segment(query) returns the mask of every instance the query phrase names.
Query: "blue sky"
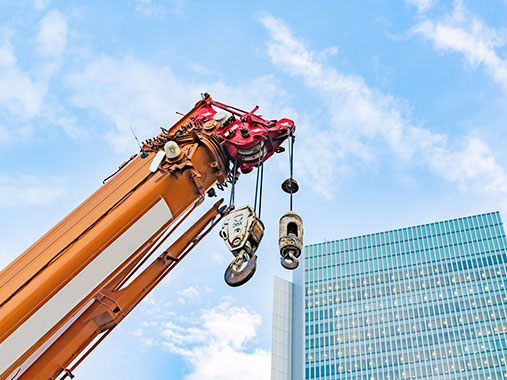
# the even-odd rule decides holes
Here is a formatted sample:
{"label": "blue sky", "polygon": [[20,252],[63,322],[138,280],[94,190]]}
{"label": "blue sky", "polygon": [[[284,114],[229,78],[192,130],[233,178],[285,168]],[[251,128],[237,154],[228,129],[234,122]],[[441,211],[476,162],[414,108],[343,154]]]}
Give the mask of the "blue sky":
{"label": "blue sky", "polygon": [[[302,186],[294,205],[304,220],[306,244],[494,210],[507,211],[507,47],[507,1],[438,1],[434,0],[293,2],[202,2],[149,0],[109,1],[4,0],[0,2],[0,238],[0,263],[3,267],[93,192],[116,167],[138,149],[129,129],[131,125],[140,138],[151,137],[177,120],[176,111],[187,112],[206,90],[217,100],[250,110],[256,105],[267,118],[294,118],[297,128],[295,176]],[[258,270],[253,280],[239,290],[226,287],[221,276],[231,258],[216,233],[211,233],[165,282],[126,320],[76,372],[81,378],[114,379],[269,379],[273,275],[291,278],[279,265],[277,249],[278,219],[288,209],[288,200],[279,187],[288,174],[287,156],[277,155],[266,166],[263,213],[266,234],[259,251]],[[253,202],[254,175],[244,177],[238,186],[237,205]]]}

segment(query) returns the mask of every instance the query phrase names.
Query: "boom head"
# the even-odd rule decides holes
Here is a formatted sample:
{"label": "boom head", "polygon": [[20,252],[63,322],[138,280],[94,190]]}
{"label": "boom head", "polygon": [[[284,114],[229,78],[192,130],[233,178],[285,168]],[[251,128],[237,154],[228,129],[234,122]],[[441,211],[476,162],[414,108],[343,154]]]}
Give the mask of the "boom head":
{"label": "boom head", "polygon": [[229,157],[232,162],[237,162],[238,166],[242,173],[252,172],[253,168],[261,164],[275,153],[283,152],[284,148],[280,146],[287,137],[294,132],[295,126],[293,121],[285,118],[278,120],[265,120],[259,115],[254,114],[259,108],[257,105],[252,111],[248,112],[211,100],[206,106],[201,108],[196,116],[204,120],[213,120],[219,124],[216,130],[216,134],[223,139],[225,148]]}
{"label": "boom head", "polygon": [[205,94],[203,100],[197,103],[194,108],[169,130],[163,129],[162,133],[154,139],[145,142],[142,151],[147,152],[155,152],[161,150],[168,141],[177,141],[191,134],[214,134],[218,139],[224,158],[230,162],[243,173],[249,173],[256,167],[260,165],[275,153],[279,153],[285,151],[281,145],[285,139],[295,131],[295,125],[293,121],[285,118],[278,120],[267,120],[255,114],[259,107],[255,107],[252,111],[248,112],[213,100],[209,95]]}

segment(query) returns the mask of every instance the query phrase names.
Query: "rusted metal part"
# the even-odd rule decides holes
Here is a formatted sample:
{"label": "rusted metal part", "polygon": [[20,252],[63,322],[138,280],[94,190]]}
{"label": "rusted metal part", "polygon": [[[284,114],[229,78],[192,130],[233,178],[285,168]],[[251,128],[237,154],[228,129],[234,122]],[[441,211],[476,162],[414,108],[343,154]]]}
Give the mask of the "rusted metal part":
{"label": "rusted metal part", "polygon": [[256,264],[257,258],[256,254],[250,257],[246,254],[246,258],[241,256],[236,257],[229,265],[226,270],[224,274],[224,279],[227,284],[232,287],[236,287],[240,286],[244,284],[252,278],[255,273],[256,269]]}
{"label": "rusted metal part", "polygon": [[280,259],[281,260],[281,264],[285,269],[289,270],[293,270],[299,267],[299,260],[291,255],[289,253],[289,255]]}
{"label": "rusted metal part", "polygon": [[226,270],[224,276],[225,282],[229,285],[234,287],[242,285],[250,279],[255,272],[256,266],[256,258],[255,253],[262,238],[264,233],[264,225],[256,216],[252,208],[247,205],[230,212],[228,216],[224,218],[224,222],[219,234],[224,240],[227,247],[235,257]]}
{"label": "rusted metal part", "polygon": [[296,193],[299,190],[299,186],[297,182],[294,178],[288,178],[282,183],[281,187],[283,191],[287,193],[292,194]]}
{"label": "rusted metal part", "polygon": [[279,227],[279,244],[281,259],[281,265],[285,268],[291,270],[295,269],[299,266],[299,261],[298,259],[301,254],[303,246],[303,226],[301,217],[296,213],[292,211],[289,211],[281,217]]}

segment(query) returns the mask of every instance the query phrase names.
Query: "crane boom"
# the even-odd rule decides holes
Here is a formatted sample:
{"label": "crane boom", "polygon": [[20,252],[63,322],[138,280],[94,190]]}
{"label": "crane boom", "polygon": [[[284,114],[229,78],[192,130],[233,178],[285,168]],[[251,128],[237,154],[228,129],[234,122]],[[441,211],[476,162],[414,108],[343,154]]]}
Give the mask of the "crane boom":
{"label": "crane boom", "polygon": [[206,195],[215,196],[214,184],[222,188],[238,170],[246,174],[276,152],[284,151],[280,145],[294,129],[294,124],[290,119],[265,120],[252,112],[247,112],[216,102],[206,93],[202,100],[170,129],[165,129],[157,136],[144,142],[141,153],[120,167],[120,171],[66,217],[16,259],[0,273],[0,380],[35,379],[55,379],[73,376],[72,371],[180,261],[230,210],[218,201],[168,248],[161,253],[143,270],[139,269],[174,231],[203,201]]}

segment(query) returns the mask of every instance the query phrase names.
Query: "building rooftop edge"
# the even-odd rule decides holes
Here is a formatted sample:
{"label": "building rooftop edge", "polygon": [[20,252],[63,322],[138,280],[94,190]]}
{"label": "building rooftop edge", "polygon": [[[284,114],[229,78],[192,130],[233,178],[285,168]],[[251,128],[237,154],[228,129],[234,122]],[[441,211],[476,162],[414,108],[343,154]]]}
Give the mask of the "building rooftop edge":
{"label": "building rooftop edge", "polygon": [[445,222],[449,222],[476,217],[497,214],[500,221],[503,222],[500,215],[500,211],[496,210],[498,211],[493,211],[476,214],[460,217],[449,219],[439,220],[434,222],[419,224],[397,228],[358,235],[350,236],[342,238],[337,239],[327,240],[323,242],[319,242],[306,245],[305,244],[305,248],[316,246],[323,243],[328,243],[337,242],[341,241],[346,240],[374,235],[380,233],[386,233],[390,232],[399,231],[408,228],[415,228],[425,226],[432,225]]}

